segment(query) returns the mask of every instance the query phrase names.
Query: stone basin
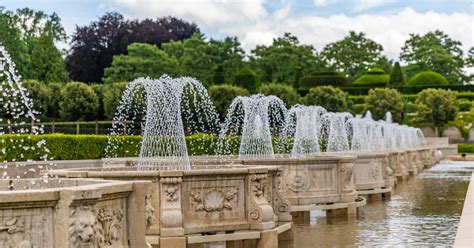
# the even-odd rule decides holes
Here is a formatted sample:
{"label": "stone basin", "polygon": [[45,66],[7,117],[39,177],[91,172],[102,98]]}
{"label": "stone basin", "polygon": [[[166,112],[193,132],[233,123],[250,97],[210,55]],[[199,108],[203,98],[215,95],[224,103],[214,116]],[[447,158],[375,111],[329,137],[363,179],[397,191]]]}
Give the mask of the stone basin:
{"label": "stone basin", "polygon": [[396,177],[394,176],[394,172],[390,165],[389,152],[360,152],[358,153],[352,153],[357,156],[354,168],[354,177],[355,187],[359,195],[365,195],[382,194],[389,197],[393,187],[395,184]]}
{"label": "stone basin", "polygon": [[47,248],[56,247],[146,247],[144,230],[145,226],[145,194],[150,186],[150,182],[138,181],[130,182],[87,179],[50,179],[46,181],[39,179],[20,179],[10,180],[0,180],[0,247],[10,248],[23,247]]}
{"label": "stone basin", "polygon": [[[290,204],[280,197],[276,188],[276,173],[280,173],[277,167],[262,166],[244,167],[240,168],[224,169],[195,169],[187,171],[140,171],[135,167],[88,168],[49,171],[50,176],[69,178],[97,178],[115,180],[144,180],[152,182],[152,188],[147,192],[146,209],[147,235],[153,245],[163,247],[185,247],[193,242],[207,241],[205,235],[213,234],[232,233],[238,234],[247,231],[253,231],[258,234],[259,241],[256,243],[256,247],[274,247],[278,242],[278,234],[287,231],[291,226]],[[283,225],[281,221],[286,221],[289,225]]]}

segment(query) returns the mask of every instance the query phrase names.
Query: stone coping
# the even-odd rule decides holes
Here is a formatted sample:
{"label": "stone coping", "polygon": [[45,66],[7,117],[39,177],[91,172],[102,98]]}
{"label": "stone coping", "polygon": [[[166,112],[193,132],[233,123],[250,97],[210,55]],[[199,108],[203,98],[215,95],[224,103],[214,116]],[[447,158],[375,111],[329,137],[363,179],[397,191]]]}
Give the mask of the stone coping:
{"label": "stone coping", "polygon": [[[77,192],[75,199],[94,199],[102,197],[102,195],[124,192],[128,192],[133,190],[133,182],[119,181],[108,181],[93,179],[85,179],[49,179],[47,183],[42,181],[42,179],[4,179],[0,180],[0,206],[3,204],[9,204],[17,202],[30,202],[53,201],[60,200],[62,192]],[[25,188],[9,190],[8,187],[15,184],[22,185],[34,185],[30,182],[36,182],[39,188],[35,188],[23,189]],[[41,187],[42,184],[45,187]]]}
{"label": "stone coping", "polygon": [[474,173],[472,173],[468,189],[464,203],[462,214],[458,227],[456,236],[454,244],[454,247],[472,247],[474,243]]}

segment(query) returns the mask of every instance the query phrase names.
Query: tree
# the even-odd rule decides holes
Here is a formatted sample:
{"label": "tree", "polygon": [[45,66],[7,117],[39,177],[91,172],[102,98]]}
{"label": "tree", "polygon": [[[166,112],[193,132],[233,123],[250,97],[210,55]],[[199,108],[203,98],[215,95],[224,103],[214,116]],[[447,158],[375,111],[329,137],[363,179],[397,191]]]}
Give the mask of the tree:
{"label": "tree", "polygon": [[298,103],[299,99],[299,96],[295,89],[292,86],[274,83],[269,83],[271,84],[266,84],[260,87],[259,90],[260,93],[266,95],[274,95],[278,97],[285,103],[288,108]]}
{"label": "tree", "polygon": [[105,69],[104,78],[104,82],[108,83],[130,81],[140,77],[144,77],[148,76],[154,78],[158,78],[164,74],[168,74],[172,76],[178,76],[180,70],[178,62],[176,58],[172,57],[154,45],[139,43],[134,43],[128,46],[128,55],[118,55],[114,56],[111,67]]}
{"label": "tree", "polygon": [[[474,47],[471,47],[468,53],[468,55],[466,59],[466,66],[471,68],[474,67]],[[471,82],[471,84],[474,80],[474,73],[471,73],[469,76],[469,82]]]}
{"label": "tree", "polygon": [[315,71],[318,71],[324,68],[324,64],[317,58],[313,47],[299,44],[298,38],[289,33],[285,33],[284,36],[273,40],[272,45],[268,46],[259,45],[252,51],[252,55],[250,58],[253,67],[261,77],[261,80],[265,82],[274,82],[297,85],[298,81],[302,76],[310,74]]}
{"label": "tree", "polygon": [[0,42],[5,48],[9,53],[12,59],[16,66],[16,68],[20,75],[24,76],[28,62],[29,57],[28,54],[28,48],[26,42],[22,38],[21,30],[17,27],[12,12],[6,11],[5,12],[4,7],[0,7]]}
{"label": "tree", "polygon": [[121,83],[114,83],[107,87],[104,93],[104,98],[103,100],[105,116],[108,120],[112,120],[114,116],[119,103],[121,101],[123,92],[125,89],[127,85],[127,83],[123,82]]}
{"label": "tree", "polygon": [[146,19],[141,21],[135,20],[125,20],[123,16],[117,13],[107,13],[96,21],[87,26],[81,27],[76,27],[76,30],[72,37],[71,51],[66,58],[66,67],[72,79],[89,83],[92,82],[101,82],[104,74],[104,69],[110,66],[113,60],[113,56],[127,53],[127,46],[134,42],[143,43],[149,43],[158,46],[165,42],[173,41],[177,41],[181,39],[189,38],[192,32],[200,32],[195,24],[191,24],[179,19],[169,17],[156,20]]}
{"label": "tree", "polygon": [[378,120],[384,118],[386,112],[390,112],[392,115],[393,121],[398,123],[402,121],[404,113],[404,105],[402,100],[401,95],[397,90],[394,89],[376,88],[374,89],[370,89],[368,95],[365,100],[367,105],[366,110],[370,110],[374,119]]}
{"label": "tree", "polygon": [[209,94],[217,111],[222,119],[226,116],[227,110],[230,105],[236,96],[244,96],[249,95],[248,90],[240,87],[229,85],[224,84],[222,85],[214,85],[209,88]]}
{"label": "tree", "polygon": [[63,83],[69,81],[67,73],[65,69],[64,62],[61,52],[55,47],[52,34],[47,33],[43,33],[40,37],[36,38],[32,38],[31,45],[31,61],[28,66],[27,73],[27,78],[38,80],[42,82],[49,83],[61,82]]}
{"label": "tree", "polygon": [[308,105],[317,105],[323,107],[328,111],[335,112],[342,112],[347,110],[347,100],[348,94],[340,89],[332,86],[321,86],[310,89],[309,93],[304,97],[304,103]]}
{"label": "tree", "polygon": [[461,46],[461,42],[452,39],[442,31],[436,30],[437,31],[427,33],[421,36],[417,34],[410,34],[410,38],[405,43],[399,58],[409,64],[415,64],[417,70],[409,70],[407,76],[409,78],[418,72],[429,69],[439,73],[445,76],[451,84],[466,82],[467,78],[462,71],[465,63]]}
{"label": "tree", "polygon": [[51,98],[52,93],[51,89],[42,83],[36,80],[26,80],[22,82],[24,83],[23,84],[28,91],[28,92],[30,96],[33,101],[33,106],[35,111],[39,111],[42,115],[46,116]]}
{"label": "tree", "polygon": [[91,87],[83,83],[75,82],[70,82],[63,87],[61,91],[60,112],[60,116],[64,119],[69,121],[84,120],[94,120],[97,116],[97,111],[99,106],[99,102],[98,98],[96,94]]}
{"label": "tree", "polygon": [[396,87],[403,86],[405,83],[405,79],[399,63],[400,62],[397,62],[395,63],[390,75],[390,79],[387,86],[392,87]]}
{"label": "tree", "polygon": [[247,67],[238,72],[234,79],[234,83],[238,86],[244,88],[248,90],[252,93],[256,92],[260,85],[260,80],[257,74],[251,69]]}
{"label": "tree", "polygon": [[349,35],[339,41],[326,45],[320,54],[323,60],[332,68],[342,73],[352,81],[370,68],[376,65],[379,61],[384,59],[381,54],[383,50],[382,46],[374,41],[365,37],[365,33],[357,33],[353,31],[350,31]]}
{"label": "tree", "polygon": [[222,67],[222,71],[224,79],[224,82],[231,82],[235,76],[245,65],[244,61],[245,53],[240,43],[236,37],[226,37],[223,41],[211,39],[209,42],[210,47],[209,52],[214,64]]}
{"label": "tree", "polygon": [[416,99],[417,111],[418,122],[427,123],[431,123],[437,128],[441,127],[451,121],[455,119],[457,114],[459,110],[458,104],[456,100],[457,92],[449,90],[435,89],[425,89],[418,94]]}

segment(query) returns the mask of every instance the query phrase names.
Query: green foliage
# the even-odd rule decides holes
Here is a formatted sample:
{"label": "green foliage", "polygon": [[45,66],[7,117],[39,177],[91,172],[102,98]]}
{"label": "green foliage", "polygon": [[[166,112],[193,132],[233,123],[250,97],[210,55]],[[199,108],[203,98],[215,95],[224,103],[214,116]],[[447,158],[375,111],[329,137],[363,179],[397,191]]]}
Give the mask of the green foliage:
{"label": "green foliage", "polygon": [[237,73],[244,67],[244,61],[245,53],[241,46],[240,42],[238,41],[237,37],[226,37],[223,41],[211,39],[209,42],[210,46],[209,53],[211,56],[214,64],[218,65],[218,67],[222,67],[222,74],[223,78],[215,78],[216,74],[214,74],[213,82],[216,84],[221,84],[232,81]]}
{"label": "green foliage", "polygon": [[108,120],[112,120],[114,116],[119,103],[121,100],[123,92],[127,85],[126,81],[121,83],[114,83],[110,85],[107,89],[104,94],[103,105],[104,103],[104,112],[105,116]]}
{"label": "green foliage", "polygon": [[97,116],[97,111],[99,106],[99,102],[98,98],[96,94],[91,87],[83,83],[75,82],[70,82],[63,87],[61,91],[60,111],[60,115],[63,119],[71,121],[82,120],[94,120]]}
{"label": "green foliage", "polygon": [[277,82],[291,85],[296,84],[301,76],[310,74],[314,71],[324,69],[324,63],[315,56],[315,52],[313,46],[303,45],[300,44],[298,38],[286,32],[283,37],[276,38],[270,46],[259,45],[253,50],[250,59],[254,69],[259,73],[263,82]]}
{"label": "green foliage", "polygon": [[437,127],[441,127],[450,121],[454,120],[459,110],[459,108],[456,99],[456,93],[450,90],[434,89],[426,89],[419,93],[416,102],[417,108],[418,122],[425,122],[433,123]]}
{"label": "green foliage", "polygon": [[[425,89],[432,88],[432,86],[424,85],[416,85],[412,86],[406,86],[398,87],[397,89],[400,93],[405,94],[416,94],[420,92]],[[369,90],[375,87],[371,86],[359,86],[355,87],[351,86],[352,87],[342,87],[340,88],[351,95],[367,95]],[[464,92],[468,94],[474,91],[474,85],[447,85],[443,86],[436,86],[436,88],[440,89],[451,90],[460,92]]]}
{"label": "green foliage", "polygon": [[414,64],[416,66],[411,68],[408,76],[414,75],[410,73],[426,70],[432,70],[445,76],[451,84],[466,82],[468,77],[463,74],[463,68],[465,64],[463,56],[462,46],[461,42],[452,39],[441,31],[437,30],[433,32],[429,32],[424,35],[410,34],[410,38],[406,41],[404,46],[400,55],[400,59],[410,64]]}
{"label": "green foliage", "polygon": [[364,114],[366,112],[367,108],[367,104],[363,103],[364,104],[352,104],[350,107],[350,112],[355,115],[360,114]]}
{"label": "green foliage", "polygon": [[380,68],[374,67],[361,76],[350,85],[355,86],[386,86],[390,79],[390,75],[386,74],[384,70]]}
{"label": "green foliage", "polygon": [[470,110],[473,105],[471,101],[465,99],[461,99],[459,100],[458,101],[459,107],[459,111],[461,111],[465,112],[470,111]]}
{"label": "green foliage", "polygon": [[99,104],[96,117],[98,118],[96,119],[104,119],[105,116],[103,115],[105,114],[104,107],[104,95],[105,93],[108,89],[108,85],[98,84],[91,84],[90,86],[97,96]]}
{"label": "green foliage", "polygon": [[391,72],[390,77],[388,84],[389,87],[399,87],[404,85],[405,83],[405,79],[401,68],[399,62],[396,62]]}
{"label": "green foliage", "polygon": [[213,84],[223,84],[225,83],[224,68],[222,65],[218,65],[214,71],[213,78]]}
{"label": "green foliage", "polygon": [[209,94],[217,111],[220,115],[221,119],[225,117],[227,109],[234,99],[235,97],[240,96],[244,96],[249,95],[248,90],[240,87],[229,85],[224,84],[222,85],[214,85],[209,88]]}
{"label": "green foliage", "polygon": [[299,89],[309,89],[316,86],[330,85],[338,87],[346,86],[347,80],[343,75],[338,72],[334,71],[323,71],[321,72],[316,72],[314,73],[310,76],[305,76],[300,78],[299,81]]}
{"label": "green foliage", "polygon": [[458,144],[458,153],[465,153],[474,154],[474,144]]}
{"label": "green foliage", "polygon": [[457,96],[457,99],[464,99],[472,101],[474,101],[474,92],[459,92]]}
{"label": "green foliage", "polygon": [[251,69],[247,67],[246,67],[237,73],[234,79],[234,84],[237,86],[244,88],[248,90],[252,93],[256,92],[260,85],[260,81],[258,75]]}
{"label": "green foliage", "polygon": [[393,121],[399,123],[403,119],[404,109],[404,105],[402,101],[401,95],[394,89],[387,89],[378,88],[374,89],[371,89],[366,99],[367,109],[365,110],[370,110],[374,119],[377,120],[383,119],[387,111],[392,114]]}
{"label": "green foliage", "polygon": [[12,59],[12,61],[16,64],[16,68],[20,75],[24,76],[27,70],[25,69],[27,68],[29,59],[27,43],[22,39],[22,34],[20,29],[18,28],[14,19],[14,14],[9,11],[4,11],[4,7],[0,7],[0,40],[2,44],[9,53]]}
{"label": "green foliage", "polygon": [[321,86],[310,89],[309,93],[304,97],[304,103],[308,105],[316,105],[324,107],[327,111],[336,112],[340,112],[347,111],[347,100],[348,94],[341,90],[341,89],[330,86]]}
{"label": "green foliage", "polygon": [[266,95],[274,95],[280,98],[285,103],[287,107],[290,107],[298,103],[299,99],[299,96],[295,89],[291,86],[287,85],[272,83],[268,84],[266,84],[261,86],[259,90],[259,93]]}
{"label": "green foliage", "polygon": [[130,81],[140,77],[145,77],[158,78],[164,74],[167,74],[171,76],[178,76],[180,73],[178,60],[165,52],[154,45],[139,43],[133,43],[127,47],[128,53],[127,55],[114,55],[111,67],[105,69],[104,76],[104,82],[107,83]]}
{"label": "green foliage", "polygon": [[62,84],[56,83],[51,83],[47,85],[50,90],[51,94],[49,99],[48,106],[47,116],[50,117],[54,118],[59,117],[60,105]]}
{"label": "green foliage", "polygon": [[350,104],[364,104],[366,100],[366,95],[349,95],[348,98],[348,102],[349,100]]}
{"label": "green foliage", "polygon": [[422,71],[414,76],[409,80],[407,84],[410,85],[418,85],[437,86],[441,86],[448,85],[449,83],[446,78],[441,75],[441,74],[431,71]]}
{"label": "green foliage", "polygon": [[350,31],[349,35],[345,37],[342,40],[326,45],[321,53],[322,59],[336,70],[342,73],[352,81],[371,67],[375,66],[382,57],[381,53],[383,49],[381,45],[370,39],[366,38],[365,33],[357,33],[353,31]]}
{"label": "green foliage", "polygon": [[40,112],[40,114],[44,114],[43,115],[47,114],[48,110],[48,106],[49,106],[52,95],[51,89],[44,84],[36,80],[26,80],[22,82],[24,83],[23,84],[26,88],[33,101],[33,109]]}

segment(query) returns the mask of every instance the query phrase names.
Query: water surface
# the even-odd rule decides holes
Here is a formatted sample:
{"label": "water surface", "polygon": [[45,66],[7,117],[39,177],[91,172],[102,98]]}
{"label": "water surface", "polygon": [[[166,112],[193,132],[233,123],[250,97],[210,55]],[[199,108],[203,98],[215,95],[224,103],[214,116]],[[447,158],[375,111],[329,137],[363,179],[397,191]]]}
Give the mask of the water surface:
{"label": "water surface", "polygon": [[295,223],[295,239],[291,242],[280,242],[280,247],[292,247],[296,248],[309,247],[345,247],[374,246],[451,246],[454,242],[455,236],[470,178],[471,173],[474,169],[474,162],[444,162],[424,171],[416,177],[411,176],[407,181],[399,181],[390,200],[374,201],[359,209],[357,220],[351,221],[337,220],[329,222],[326,218],[324,212],[312,211],[310,223]]}

